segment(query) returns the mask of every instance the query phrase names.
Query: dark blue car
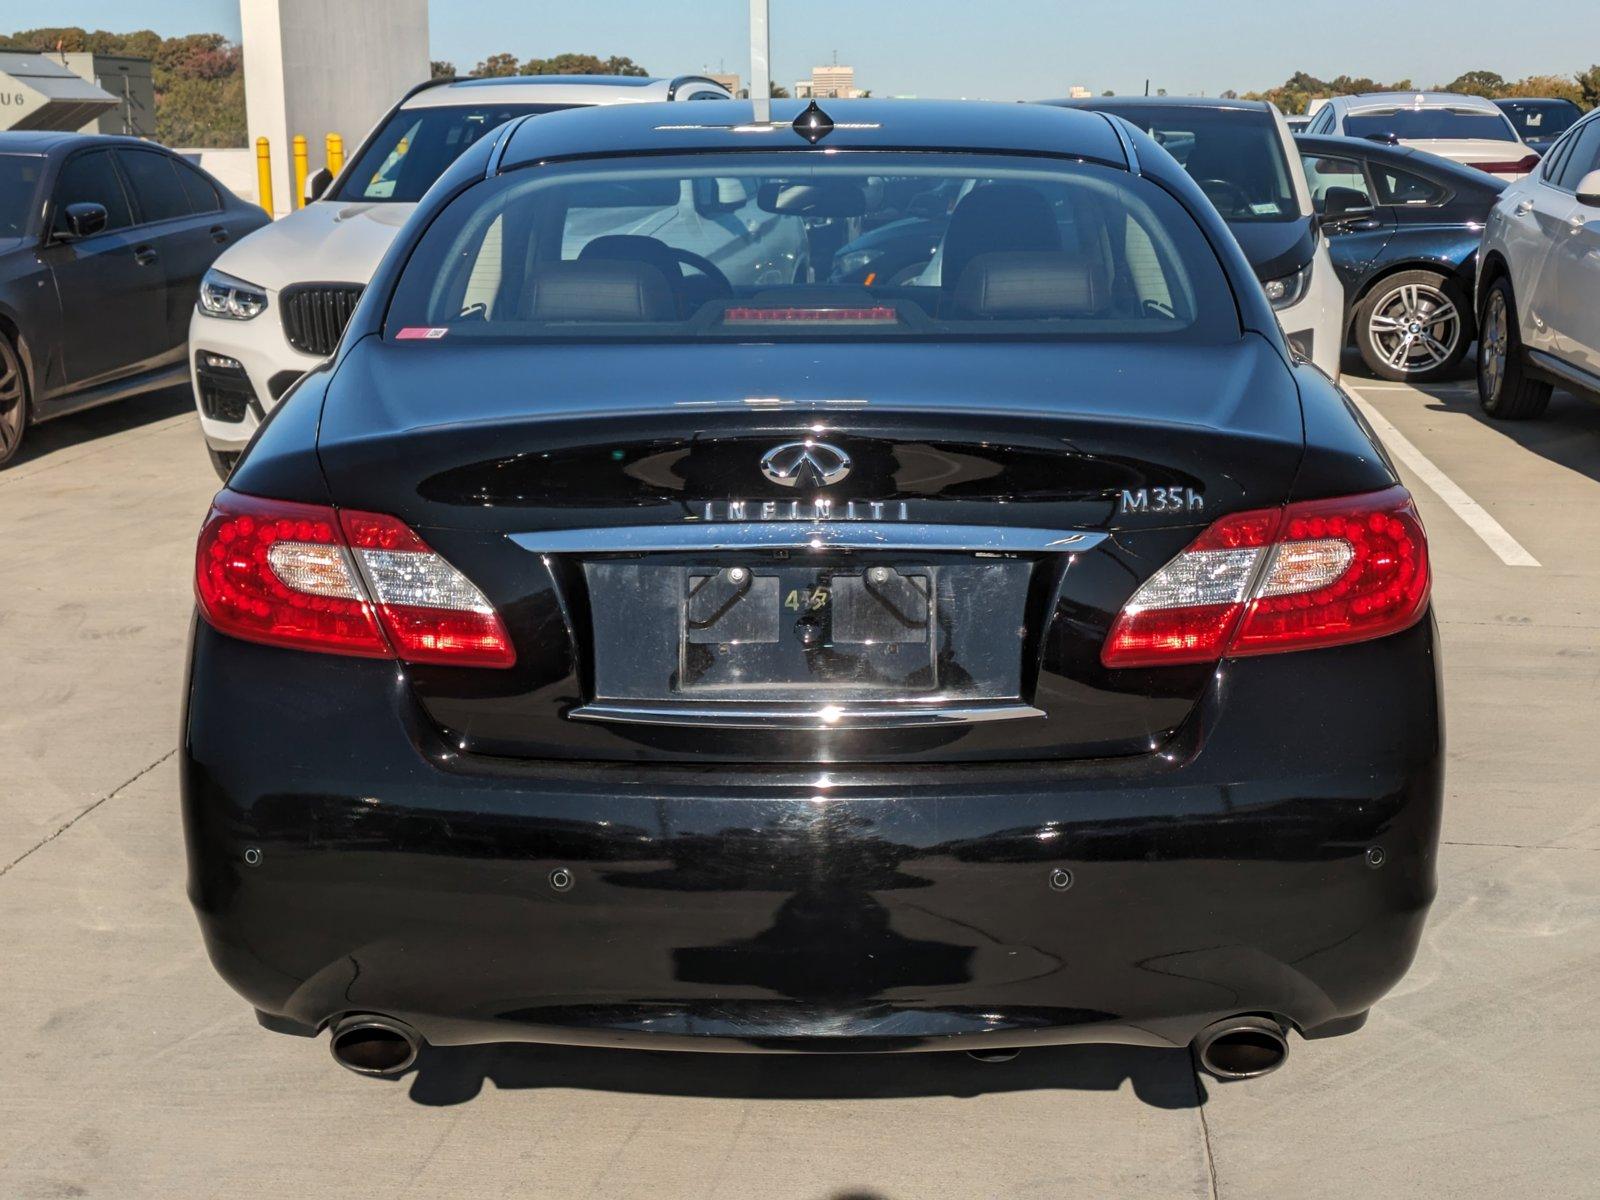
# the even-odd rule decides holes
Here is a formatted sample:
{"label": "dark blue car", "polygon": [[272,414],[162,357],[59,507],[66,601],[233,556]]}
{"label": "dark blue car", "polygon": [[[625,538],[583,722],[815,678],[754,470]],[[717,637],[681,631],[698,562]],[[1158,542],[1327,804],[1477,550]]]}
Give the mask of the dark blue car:
{"label": "dark blue car", "polygon": [[[1442,786],[1442,727],[1427,542],[1410,497],[1333,382],[1291,354],[1267,296],[1214,205],[1167,152],[1118,117],[1043,106],[860,101],[759,113],[747,102],[613,106],[514,121],[466,151],[419,203],[363,295],[333,360],[309,373],[261,427],[201,529],[181,763],[191,894],[214,964],[273,1029],[329,1034],[340,1063],[375,1075],[405,1072],[423,1045],[515,1041],[712,1050],[983,1052],[1096,1040],[1196,1049],[1201,1064],[1226,1078],[1263,1074],[1282,1063],[1290,1035],[1350,1033],[1409,967],[1433,896]],[[957,196],[928,276],[883,287],[828,282],[821,265],[878,211]],[[714,263],[680,221],[591,237],[598,210],[678,209],[700,189],[753,198],[746,254]]]}
{"label": "dark blue car", "polygon": [[1421,151],[1357,138],[1303,135],[1296,138],[1334,266],[1346,292],[1347,331],[1369,369],[1383,379],[1422,382],[1447,377],[1455,370],[1476,336],[1471,298],[1479,242],[1488,212],[1507,184],[1498,177]]}

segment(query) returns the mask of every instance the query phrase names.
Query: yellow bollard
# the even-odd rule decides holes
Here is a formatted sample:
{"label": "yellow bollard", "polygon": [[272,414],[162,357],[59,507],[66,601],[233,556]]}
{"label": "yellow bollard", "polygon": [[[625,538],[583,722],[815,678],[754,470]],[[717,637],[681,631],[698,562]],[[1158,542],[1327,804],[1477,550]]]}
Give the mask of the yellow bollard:
{"label": "yellow bollard", "polygon": [[325,153],[327,169],[336,178],[342,170],[344,163],[344,151],[342,137],[339,133],[330,132],[325,135]]}
{"label": "yellow bollard", "polygon": [[256,141],[256,152],[258,179],[258,189],[260,204],[270,217],[275,216],[269,141],[266,137],[259,137]]}
{"label": "yellow bollard", "polygon": [[303,208],[306,186],[308,161],[307,140],[304,135],[294,135],[292,145],[293,176],[295,192],[293,198],[293,208],[298,209]]}

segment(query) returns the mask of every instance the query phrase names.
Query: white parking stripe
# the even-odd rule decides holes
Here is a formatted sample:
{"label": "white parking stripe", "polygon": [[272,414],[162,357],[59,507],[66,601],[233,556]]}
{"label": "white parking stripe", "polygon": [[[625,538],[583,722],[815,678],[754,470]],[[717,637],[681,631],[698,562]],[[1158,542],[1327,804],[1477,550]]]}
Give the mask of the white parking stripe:
{"label": "white parking stripe", "polygon": [[1508,566],[1538,567],[1542,565],[1484,509],[1419,450],[1367,400],[1350,389],[1351,397],[1387,447],[1475,532],[1486,545]]}

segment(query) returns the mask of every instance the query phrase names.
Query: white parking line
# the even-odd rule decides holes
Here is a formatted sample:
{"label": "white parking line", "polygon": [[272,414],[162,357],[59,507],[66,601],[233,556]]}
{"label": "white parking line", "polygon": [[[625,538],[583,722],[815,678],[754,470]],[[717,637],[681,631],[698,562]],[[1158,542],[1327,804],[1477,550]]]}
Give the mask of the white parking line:
{"label": "white parking line", "polygon": [[1508,566],[1537,567],[1542,565],[1480,505],[1424,455],[1367,400],[1350,387],[1349,394],[1387,447],[1475,532],[1486,545]]}

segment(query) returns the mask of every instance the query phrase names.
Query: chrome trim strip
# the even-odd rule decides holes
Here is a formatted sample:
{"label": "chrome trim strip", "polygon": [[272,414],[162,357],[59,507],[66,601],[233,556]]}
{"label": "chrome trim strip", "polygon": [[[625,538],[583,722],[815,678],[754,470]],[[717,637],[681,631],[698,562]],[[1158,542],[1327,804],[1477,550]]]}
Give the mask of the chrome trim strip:
{"label": "chrome trim strip", "polygon": [[1092,549],[1106,539],[1106,533],[1051,530],[1020,527],[850,521],[819,522],[774,520],[751,522],[713,522],[530,531],[508,535],[519,546],[534,553],[621,553],[741,550],[904,550],[1015,553],[1076,553]]}
{"label": "chrome trim strip", "polygon": [[1106,113],[1102,113],[1116,134],[1127,161],[1127,168],[1130,173],[1136,175],[1142,175],[1137,153],[1122,118]]}
{"label": "chrome trim strip", "polygon": [[602,722],[706,727],[830,731],[845,731],[976,724],[997,721],[1043,717],[1043,710],[1015,701],[941,705],[894,703],[875,705],[825,705],[814,708],[745,706],[738,703],[689,705],[657,705],[600,701],[577,708],[568,714],[572,719]]}

